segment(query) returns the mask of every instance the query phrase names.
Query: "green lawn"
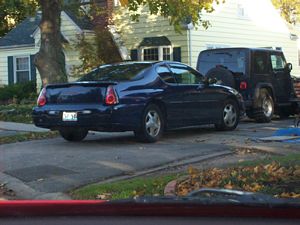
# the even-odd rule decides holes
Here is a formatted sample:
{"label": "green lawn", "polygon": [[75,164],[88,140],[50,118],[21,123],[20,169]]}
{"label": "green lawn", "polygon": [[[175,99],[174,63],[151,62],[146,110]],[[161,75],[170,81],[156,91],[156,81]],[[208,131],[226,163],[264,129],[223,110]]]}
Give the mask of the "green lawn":
{"label": "green lawn", "polygon": [[131,198],[137,196],[154,196],[158,195],[162,196],[164,193],[164,189],[167,183],[177,178],[179,176],[176,174],[169,174],[164,176],[152,176],[140,178],[134,178],[129,180],[125,180],[111,183],[103,184],[95,184],[89,185],[71,192],[71,196],[75,199],[96,199],[98,195],[108,196],[109,199],[122,199]]}
{"label": "green lawn", "polygon": [[35,106],[31,104],[11,104],[9,105],[0,105],[0,121],[18,122],[25,123],[32,123],[31,112],[32,114],[32,108]]}
{"label": "green lawn", "polygon": [[[168,174],[160,176],[148,176],[141,178],[137,178],[104,184],[94,184],[83,187],[73,191],[70,193],[73,199],[95,199],[103,197],[109,199],[122,199],[131,198],[137,196],[154,196],[158,195],[162,196],[165,187],[167,183],[181,176],[186,173],[182,173],[180,174]],[[272,162],[276,162],[285,167],[291,166],[295,166],[300,165],[300,154],[290,154],[292,155],[282,156],[270,157],[266,159],[254,161],[244,162],[233,165],[227,166],[231,168],[242,167],[254,167],[257,165],[266,165]],[[275,185],[271,187],[266,186],[264,189],[260,190],[265,193],[276,195],[277,193],[281,193],[285,190],[282,186],[286,185],[290,185],[290,181],[287,176],[286,180],[281,181],[280,185]],[[299,191],[298,183],[291,188],[297,193]],[[257,182],[250,179],[246,179],[252,182]],[[227,183],[230,180],[226,180]]]}

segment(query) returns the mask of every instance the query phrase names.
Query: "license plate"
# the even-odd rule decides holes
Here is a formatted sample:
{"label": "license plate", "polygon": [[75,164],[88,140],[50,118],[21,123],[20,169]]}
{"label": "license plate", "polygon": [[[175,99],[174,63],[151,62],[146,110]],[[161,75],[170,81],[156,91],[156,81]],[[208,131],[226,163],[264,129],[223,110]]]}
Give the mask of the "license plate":
{"label": "license plate", "polygon": [[63,112],[62,119],[64,121],[77,121],[77,112]]}

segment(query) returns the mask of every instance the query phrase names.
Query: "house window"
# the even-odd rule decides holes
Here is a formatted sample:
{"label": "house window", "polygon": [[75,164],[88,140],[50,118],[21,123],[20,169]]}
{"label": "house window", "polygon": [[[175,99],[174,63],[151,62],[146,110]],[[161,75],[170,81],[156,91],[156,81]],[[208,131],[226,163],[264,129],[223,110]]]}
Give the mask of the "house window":
{"label": "house window", "polygon": [[172,60],[173,56],[172,55],[172,50],[173,50],[171,46],[159,46],[155,47],[151,47],[141,48],[140,51],[140,60],[143,61],[157,61],[168,60]]}
{"label": "house window", "polygon": [[237,14],[238,18],[243,19],[247,19],[248,17],[247,11],[243,2],[243,0],[240,0],[240,3],[237,4]]}
{"label": "house window", "polygon": [[30,71],[30,57],[28,56],[23,56],[21,57],[15,57],[15,64],[14,62],[15,68],[15,79],[16,83],[22,83],[27,82],[31,80]]}
{"label": "house window", "polygon": [[171,60],[171,49],[169,48],[163,48],[163,60]]}
{"label": "house window", "polygon": [[212,49],[225,48],[229,48],[230,46],[229,45],[217,44],[207,44],[206,47],[208,49]]}
{"label": "house window", "polygon": [[157,48],[146,48],[148,49],[144,49],[143,52],[143,57],[144,55],[143,60],[146,61],[155,61],[159,60],[159,49]]}

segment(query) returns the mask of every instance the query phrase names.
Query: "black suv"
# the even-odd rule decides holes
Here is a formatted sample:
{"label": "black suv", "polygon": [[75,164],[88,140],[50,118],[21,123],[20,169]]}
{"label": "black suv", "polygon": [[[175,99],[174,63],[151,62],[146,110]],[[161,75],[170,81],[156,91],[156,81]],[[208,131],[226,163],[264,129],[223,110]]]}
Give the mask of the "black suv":
{"label": "black suv", "polygon": [[275,112],[281,117],[288,117],[289,115],[296,114],[299,107],[299,101],[295,94],[290,73],[292,69],[292,64],[286,62],[283,52],[269,49],[239,48],[224,48],[222,49],[214,49],[202,51],[198,56],[197,70],[201,73],[209,78],[216,78],[220,83],[234,88],[240,92],[244,98],[247,116],[254,119],[258,122],[269,122]]}

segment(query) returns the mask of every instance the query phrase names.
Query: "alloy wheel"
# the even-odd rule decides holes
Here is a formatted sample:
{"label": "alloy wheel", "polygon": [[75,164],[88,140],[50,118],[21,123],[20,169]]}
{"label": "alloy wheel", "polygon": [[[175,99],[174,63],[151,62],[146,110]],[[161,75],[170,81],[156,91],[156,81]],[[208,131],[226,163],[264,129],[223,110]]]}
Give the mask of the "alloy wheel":
{"label": "alloy wheel", "polygon": [[233,127],[235,125],[237,118],[237,112],[235,108],[232,104],[227,104],[224,108],[223,114],[223,118],[224,122],[227,127]]}
{"label": "alloy wheel", "polygon": [[263,100],[262,106],[264,115],[267,117],[270,117],[272,115],[273,111],[273,106],[271,100],[269,98],[265,97]]}
{"label": "alloy wheel", "polygon": [[145,119],[146,127],[145,125],[147,133],[152,137],[156,137],[159,133],[161,128],[161,122],[159,114],[155,111],[154,110],[150,110],[147,114]]}

